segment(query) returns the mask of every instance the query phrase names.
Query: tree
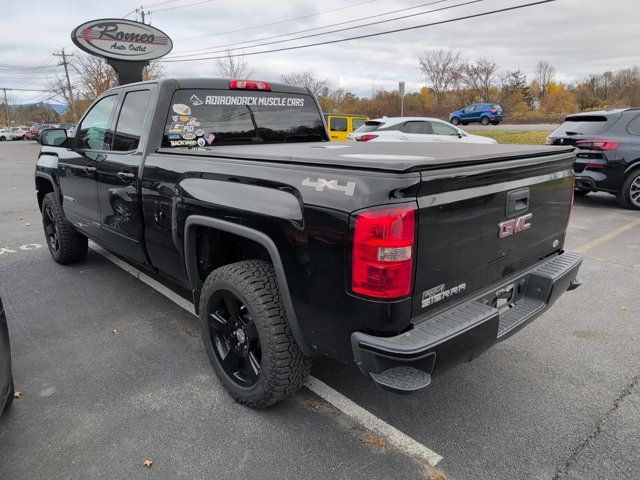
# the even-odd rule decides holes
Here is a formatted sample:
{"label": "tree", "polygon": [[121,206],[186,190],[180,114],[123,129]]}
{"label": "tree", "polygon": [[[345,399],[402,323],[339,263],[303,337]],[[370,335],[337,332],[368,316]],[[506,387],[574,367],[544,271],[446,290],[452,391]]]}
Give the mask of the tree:
{"label": "tree", "polygon": [[245,79],[250,77],[253,75],[254,71],[249,65],[245,55],[239,55],[233,54],[231,50],[228,50],[225,57],[216,59],[216,65],[215,67],[217,75],[222,78],[231,79]]}
{"label": "tree", "polygon": [[460,71],[461,59],[460,53],[449,50],[441,49],[436,51],[430,51],[419,57],[419,61],[420,69],[431,88],[436,98],[437,107],[440,109],[444,104],[447,92],[454,82]]}
{"label": "tree", "polygon": [[491,101],[491,89],[496,83],[496,73],[498,69],[497,64],[493,61],[485,58],[481,58],[472,63],[461,63],[461,69],[463,86],[470,90],[474,97],[477,97],[479,101],[487,102]]}
{"label": "tree", "polygon": [[547,91],[543,101],[541,103],[541,109],[545,114],[554,115],[566,114],[577,110],[577,105],[574,96],[568,91],[564,85],[552,82],[548,84]]}
{"label": "tree", "polygon": [[534,70],[534,82],[533,84],[536,88],[536,93],[539,101],[542,102],[546,96],[550,85],[555,80],[555,69],[548,61],[539,61]]}
{"label": "tree", "polygon": [[282,82],[291,85],[308,88],[314,96],[318,97],[322,96],[326,89],[330,88],[330,79],[318,77],[312,70],[305,70],[307,71],[296,72],[281,75]]}

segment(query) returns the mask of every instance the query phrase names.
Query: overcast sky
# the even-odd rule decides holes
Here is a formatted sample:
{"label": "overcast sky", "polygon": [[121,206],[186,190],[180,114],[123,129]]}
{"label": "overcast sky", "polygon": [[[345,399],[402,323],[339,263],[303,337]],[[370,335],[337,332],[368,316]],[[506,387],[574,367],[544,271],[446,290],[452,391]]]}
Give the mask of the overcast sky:
{"label": "overcast sky", "polygon": [[[485,57],[495,60],[503,70],[522,69],[528,76],[538,60],[549,60],[556,68],[559,80],[570,81],[598,72],[640,65],[640,27],[638,23],[639,0],[558,0],[551,3],[485,17],[349,42],[247,57],[257,80],[278,80],[281,73],[311,69],[321,76],[330,78],[334,87],[341,87],[361,95],[368,95],[373,85],[389,89],[396,88],[399,80],[407,81],[407,91],[417,90],[425,84],[418,66],[418,56],[429,49],[453,48],[470,59]],[[326,0],[322,2],[295,0],[173,0],[150,0],[145,10],[151,10],[150,22],[174,39],[174,48],[169,57],[184,52],[241,42],[306,30],[433,2],[428,0]],[[76,51],[70,40],[70,33],[74,27],[90,19],[124,16],[137,7],[131,0],[113,0],[106,2],[71,0],[31,0],[27,3],[7,2],[0,17],[0,87],[46,89],[48,76],[62,73],[51,53],[65,46],[70,54]],[[417,25],[530,2],[535,0],[485,0],[474,4],[359,29],[261,48],[266,49],[339,38]],[[214,76],[214,59],[195,62],[167,63],[165,76]],[[448,0],[438,4],[332,28],[342,28],[465,2],[469,0]],[[13,102],[45,99],[48,95],[44,92],[15,92],[9,92]],[[43,66],[37,71],[11,70],[1,65]],[[305,18],[269,26],[259,26],[304,16]],[[244,31],[220,34],[239,29]],[[126,18],[135,19],[135,13]]]}

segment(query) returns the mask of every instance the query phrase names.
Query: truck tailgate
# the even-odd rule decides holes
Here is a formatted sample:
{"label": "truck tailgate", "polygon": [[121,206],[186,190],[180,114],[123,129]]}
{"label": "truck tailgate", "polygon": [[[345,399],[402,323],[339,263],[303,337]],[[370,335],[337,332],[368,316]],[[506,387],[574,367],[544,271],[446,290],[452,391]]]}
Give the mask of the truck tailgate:
{"label": "truck tailgate", "polygon": [[[467,297],[520,271],[530,267],[563,248],[573,192],[573,153],[567,152],[553,157],[536,157],[437,170],[423,171],[418,200],[418,242],[412,311],[412,317],[427,316]],[[508,302],[511,293],[506,289],[501,301]]]}

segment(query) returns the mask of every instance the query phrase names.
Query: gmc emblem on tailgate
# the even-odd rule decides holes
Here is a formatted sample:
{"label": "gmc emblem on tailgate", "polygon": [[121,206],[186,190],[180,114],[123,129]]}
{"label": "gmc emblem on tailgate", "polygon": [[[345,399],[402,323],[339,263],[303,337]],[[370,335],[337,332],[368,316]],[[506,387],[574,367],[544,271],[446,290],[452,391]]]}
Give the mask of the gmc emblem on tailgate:
{"label": "gmc emblem on tailgate", "polygon": [[533,214],[529,213],[520,217],[503,222],[499,224],[499,238],[505,238],[524,231],[530,229],[532,225],[528,222],[533,218]]}

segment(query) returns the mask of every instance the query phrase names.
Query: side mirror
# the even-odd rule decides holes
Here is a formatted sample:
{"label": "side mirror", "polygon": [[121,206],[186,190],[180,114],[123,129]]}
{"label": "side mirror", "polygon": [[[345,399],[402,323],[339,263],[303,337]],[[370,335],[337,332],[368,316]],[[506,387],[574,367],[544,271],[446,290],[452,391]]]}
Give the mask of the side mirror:
{"label": "side mirror", "polygon": [[39,143],[44,146],[49,146],[60,147],[66,142],[67,138],[67,133],[65,129],[61,128],[51,128],[42,130],[39,135]]}

